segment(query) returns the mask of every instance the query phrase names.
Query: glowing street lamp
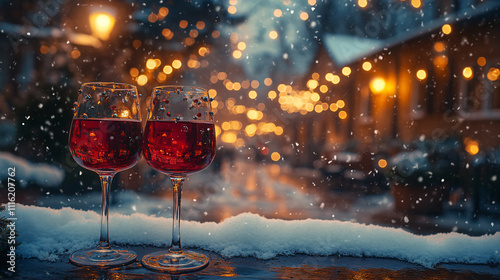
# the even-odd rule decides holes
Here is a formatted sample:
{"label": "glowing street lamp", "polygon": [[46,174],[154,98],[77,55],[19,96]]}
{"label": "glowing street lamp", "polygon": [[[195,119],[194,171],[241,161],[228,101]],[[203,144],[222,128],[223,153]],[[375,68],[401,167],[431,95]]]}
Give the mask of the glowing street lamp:
{"label": "glowing street lamp", "polygon": [[375,79],[371,81],[370,86],[370,90],[371,88],[372,92],[377,94],[382,92],[385,88],[386,84],[385,80],[382,78],[375,78]]}
{"label": "glowing street lamp", "polygon": [[98,10],[91,12],[89,19],[92,32],[92,35],[104,41],[108,40],[116,20],[114,14],[108,10]]}

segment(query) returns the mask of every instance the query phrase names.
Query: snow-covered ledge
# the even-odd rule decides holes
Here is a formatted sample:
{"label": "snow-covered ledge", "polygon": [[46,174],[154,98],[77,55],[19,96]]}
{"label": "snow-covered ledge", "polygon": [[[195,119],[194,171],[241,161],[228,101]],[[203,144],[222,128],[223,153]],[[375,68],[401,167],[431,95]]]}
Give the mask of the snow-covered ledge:
{"label": "snow-covered ledge", "polygon": [[[224,256],[251,256],[263,259],[268,259],[280,255],[302,254],[319,255],[337,255],[394,258],[430,267],[440,263],[460,263],[477,264],[500,263],[500,232],[490,235],[475,237],[454,233],[419,236],[399,229],[348,222],[317,220],[297,220],[289,221],[265,218],[255,214],[245,213],[227,219],[220,223],[183,221],[182,228],[183,247],[196,247],[216,252]],[[16,229],[19,234],[17,241],[22,243],[17,249],[17,253],[24,258],[37,258],[42,260],[57,261],[60,256],[79,249],[95,246],[98,239],[100,216],[93,211],[83,211],[67,208],[56,210],[44,207],[16,205]],[[171,219],[149,216],[142,214],[123,215],[115,214],[110,217],[110,236],[112,242],[134,245],[167,246],[170,240],[171,226]]]}

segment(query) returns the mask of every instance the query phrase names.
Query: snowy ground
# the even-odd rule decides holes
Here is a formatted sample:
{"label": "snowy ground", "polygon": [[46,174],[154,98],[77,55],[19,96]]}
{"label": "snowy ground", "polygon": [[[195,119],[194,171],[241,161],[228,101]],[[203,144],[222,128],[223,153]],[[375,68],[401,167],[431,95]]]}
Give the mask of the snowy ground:
{"label": "snowy ground", "polygon": [[[336,192],[320,187],[317,173],[311,170],[291,170],[273,165],[263,166],[253,163],[238,161],[230,168],[224,168],[221,173],[207,173],[192,177],[186,183],[182,206],[183,215],[182,228],[183,246],[196,247],[226,257],[252,257],[260,259],[268,259],[288,255],[330,256],[335,255],[365,257],[391,258],[429,267],[444,263],[479,264],[500,264],[500,225],[486,216],[473,223],[467,217],[447,208],[440,217],[398,216],[393,210],[392,198],[387,194],[358,196],[352,193]],[[71,252],[96,245],[99,229],[100,193],[94,192],[78,196],[56,195],[52,194],[40,197],[37,202],[39,206],[29,206],[17,205],[16,212],[17,221],[16,229],[20,234],[17,241],[22,243],[16,250],[21,257],[59,262]],[[112,242],[120,244],[165,247],[169,245],[171,233],[171,196],[169,192],[157,192],[155,196],[129,191],[116,191],[110,213],[110,236]],[[436,234],[426,228],[425,235],[415,234],[417,225],[436,227],[436,232],[449,232]],[[389,219],[385,224],[375,219],[377,215]],[[457,232],[472,233],[476,236]]]}
{"label": "snowy ground", "polygon": [[[457,232],[475,235],[491,234],[500,231],[500,219],[481,215],[476,221],[472,221],[470,211],[453,211],[447,205],[443,214],[439,216],[406,216],[393,211],[393,198],[388,192],[375,195],[360,195],[354,192],[335,192],[328,186],[321,185],[321,175],[313,170],[292,170],[274,165],[263,166],[252,162],[236,161],[233,165],[224,167],[221,173],[204,172],[190,176],[184,185],[182,204],[182,218],[186,220],[205,222],[220,222],[227,218],[243,213],[254,213],[267,217],[287,220],[308,219],[337,220],[397,227],[419,234],[427,234],[443,232]],[[138,213],[160,217],[171,217],[172,197],[171,191],[168,186],[164,191],[156,190],[154,195],[146,190],[139,193],[129,190],[116,190],[112,195],[111,213],[127,215]],[[55,208],[68,207],[76,209],[100,212],[101,198],[99,191],[78,195],[79,196],[53,193],[39,197],[36,205]],[[162,184],[170,186],[168,178]],[[470,205],[465,205],[463,209],[471,209]]]}
{"label": "snowy ground", "polygon": [[[429,267],[442,263],[462,263],[477,264],[500,263],[500,251],[496,245],[500,244],[500,233],[476,237],[455,233],[420,236],[399,229],[348,222],[307,219],[308,220],[294,220],[268,219],[256,214],[246,213],[225,219],[222,223],[186,221],[182,222],[182,234],[183,244],[188,247],[196,247],[215,252],[227,257],[254,257],[262,259],[268,259],[281,255],[305,254],[322,256],[339,254],[348,256],[394,258]],[[16,211],[16,229],[20,234],[16,242],[22,242],[16,253],[25,258],[37,258],[41,260],[57,261],[60,256],[76,250],[95,246],[100,223],[98,214],[92,211],[84,211],[66,208],[56,210],[44,207],[18,205]],[[110,234],[114,242],[133,245],[168,246],[170,237],[171,219],[145,215],[136,213],[131,215],[112,214],[110,218]]]}

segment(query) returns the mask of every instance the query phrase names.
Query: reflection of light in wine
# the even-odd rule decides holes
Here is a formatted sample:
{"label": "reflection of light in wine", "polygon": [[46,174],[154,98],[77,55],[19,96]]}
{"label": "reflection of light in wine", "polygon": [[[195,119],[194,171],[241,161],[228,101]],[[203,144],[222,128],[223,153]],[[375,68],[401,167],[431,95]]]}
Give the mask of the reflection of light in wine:
{"label": "reflection of light in wine", "polygon": [[128,110],[123,110],[120,115],[120,117],[124,118],[128,118],[130,115],[130,111]]}

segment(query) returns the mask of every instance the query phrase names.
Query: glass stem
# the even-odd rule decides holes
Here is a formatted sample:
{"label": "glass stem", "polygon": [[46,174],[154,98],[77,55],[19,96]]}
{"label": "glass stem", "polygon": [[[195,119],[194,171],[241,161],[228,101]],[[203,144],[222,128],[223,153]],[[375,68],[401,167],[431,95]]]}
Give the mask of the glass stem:
{"label": "glass stem", "polygon": [[173,215],[172,238],[172,242],[169,251],[173,253],[181,253],[180,229],[181,211],[181,196],[182,186],[184,181],[184,177],[172,177],[171,179],[173,186]]}
{"label": "glass stem", "polygon": [[100,177],[102,192],[102,204],[101,223],[100,240],[98,246],[99,249],[110,249],[109,234],[108,215],[109,211],[110,189],[111,184],[114,174],[112,175],[99,175]]}

